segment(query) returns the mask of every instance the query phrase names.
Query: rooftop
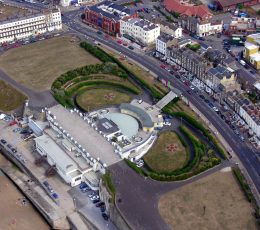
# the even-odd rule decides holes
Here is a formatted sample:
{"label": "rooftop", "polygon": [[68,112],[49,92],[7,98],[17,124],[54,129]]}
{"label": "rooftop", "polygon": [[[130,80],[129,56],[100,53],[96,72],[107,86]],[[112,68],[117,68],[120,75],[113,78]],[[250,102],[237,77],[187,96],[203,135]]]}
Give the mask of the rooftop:
{"label": "rooftop", "polygon": [[100,14],[108,18],[112,19],[119,20],[127,16],[130,16],[134,14],[135,12],[125,6],[122,6],[109,1],[105,1],[85,8]]}
{"label": "rooftop", "polygon": [[182,4],[179,0],[164,0],[164,4],[166,9],[171,12],[176,12],[181,14],[182,15],[192,16],[201,18],[202,19],[212,18],[212,13],[210,12],[206,6],[202,5],[195,6]]}
{"label": "rooftop", "polygon": [[251,2],[251,0],[217,0],[218,3],[223,7],[230,7],[228,6],[236,5],[242,3]]}
{"label": "rooftop", "polygon": [[253,59],[254,61],[259,62],[260,60],[260,53],[254,53],[256,54],[252,54],[250,55],[250,59]]}
{"label": "rooftop", "polygon": [[142,28],[142,29],[147,31],[152,30],[159,27],[159,25],[153,23],[147,20],[139,18],[129,18],[131,19],[126,19],[123,21],[127,21],[129,23],[139,27]]}
{"label": "rooftop", "polygon": [[47,135],[43,134],[43,135],[34,139],[35,140],[37,144],[39,144],[42,149],[49,154],[54,161],[55,162],[59,162],[59,166],[66,172],[68,172],[76,170],[77,168],[72,159],[66,155],[66,153],[57,145],[55,141],[51,139],[52,138]]}
{"label": "rooftop", "polygon": [[113,151],[115,150],[113,146],[99,133],[89,124],[81,117],[75,112],[71,112],[60,105],[57,105],[50,108],[51,113],[56,116],[56,120],[59,126],[67,132],[72,137],[93,157],[97,159],[98,157],[104,163],[108,165],[114,164],[120,160],[120,157]]}
{"label": "rooftop", "polygon": [[159,37],[157,39],[166,43],[175,39],[174,36],[164,33],[161,33]]}

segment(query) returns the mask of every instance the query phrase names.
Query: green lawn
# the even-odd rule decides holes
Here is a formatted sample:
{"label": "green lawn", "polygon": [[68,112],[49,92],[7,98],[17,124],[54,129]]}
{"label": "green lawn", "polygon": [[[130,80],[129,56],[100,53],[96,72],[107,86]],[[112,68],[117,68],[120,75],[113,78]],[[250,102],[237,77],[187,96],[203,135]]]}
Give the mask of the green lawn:
{"label": "green lawn", "polygon": [[79,106],[87,111],[89,111],[107,106],[116,105],[123,103],[130,102],[132,97],[129,94],[121,92],[111,89],[103,89],[99,88],[101,89],[86,89],[86,91],[78,96],[76,100]]}
{"label": "green lawn", "polygon": [[26,96],[19,91],[15,89],[15,88],[1,80],[0,81],[0,111],[6,112],[11,111],[17,108],[23,104],[26,99]]}
{"label": "green lawn", "polygon": [[147,165],[154,171],[160,173],[171,172],[175,170],[183,167],[186,162],[187,157],[187,153],[185,148],[182,144],[177,136],[174,132],[167,131],[162,133],[157,140],[154,145],[144,157],[144,159]]}

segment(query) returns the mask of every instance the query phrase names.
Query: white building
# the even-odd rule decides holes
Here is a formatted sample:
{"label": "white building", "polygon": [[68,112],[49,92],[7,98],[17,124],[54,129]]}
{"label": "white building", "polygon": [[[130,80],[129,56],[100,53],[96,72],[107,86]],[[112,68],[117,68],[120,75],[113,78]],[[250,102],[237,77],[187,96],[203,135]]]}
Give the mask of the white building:
{"label": "white building", "polygon": [[47,12],[32,15],[21,18],[15,18],[11,20],[1,21],[0,24],[0,43],[9,42],[30,37],[31,36],[33,36],[45,33],[45,32],[49,32],[62,29],[62,25],[61,14],[60,10],[57,8],[55,9],[45,11]]}
{"label": "white building", "polygon": [[196,34],[201,37],[210,35],[212,34],[221,33],[223,28],[223,22],[212,22],[206,21],[204,22],[198,22],[196,28]]}
{"label": "white building", "polygon": [[127,34],[137,40],[144,44],[149,45],[147,44],[155,43],[156,39],[160,34],[160,26],[156,24],[150,22],[150,21],[138,18],[130,18],[132,19],[128,19],[120,20],[120,35]]}
{"label": "white building", "polygon": [[168,35],[170,34],[161,33],[161,34],[156,40],[156,52],[160,53],[159,54],[160,56],[160,54],[164,56],[166,56],[167,52],[167,48],[174,44],[175,40],[174,36]]}

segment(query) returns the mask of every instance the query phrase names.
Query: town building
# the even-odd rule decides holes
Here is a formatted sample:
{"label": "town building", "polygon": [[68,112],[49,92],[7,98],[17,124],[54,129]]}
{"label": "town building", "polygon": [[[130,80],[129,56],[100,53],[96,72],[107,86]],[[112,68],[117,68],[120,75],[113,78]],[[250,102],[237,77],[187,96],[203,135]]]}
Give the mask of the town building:
{"label": "town building", "polygon": [[210,63],[197,53],[185,47],[181,48],[172,46],[174,47],[168,48],[169,52],[170,60],[185,69],[189,71],[190,73],[203,82],[206,83],[206,73],[208,69],[211,65]]}
{"label": "town building", "polygon": [[160,26],[149,21],[144,19],[136,18],[127,18],[120,20],[120,34],[122,35],[126,34],[132,37],[142,43],[146,45],[148,45],[154,43],[159,35],[160,35]]}
{"label": "town building", "polygon": [[238,17],[232,17],[232,19],[226,31],[225,32],[226,35],[231,36],[236,34],[237,35],[245,36],[256,32],[256,23],[258,22],[257,18]]}
{"label": "town building", "polygon": [[168,12],[172,12],[177,13],[181,16],[186,15],[186,16],[199,18],[202,20],[206,20],[210,19],[213,15],[205,5],[193,5],[188,3],[182,2],[179,1],[181,0],[164,0],[163,4],[165,8]]}
{"label": "town building", "polygon": [[254,34],[247,36],[247,39],[244,46],[243,54],[243,58],[251,65],[256,69],[259,70],[260,68],[260,54],[259,50],[260,42],[260,34]]}
{"label": "town building", "polygon": [[192,17],[186,15],[182,15],[179,20],[182,27],[184,29],[190,32],[190,33],[195,34],[200,37],[211,35],[211,34],[222,33],[223,27],[223,21],[216,21],[212,22],[211,20],[201,20],[200,18]]}
{"label": "town building", "polygon": [[259,105],[255,104],[251,104],[253,103],[243,95],[235,91],[227,93],[226,101],[229,106],[244,120],[247,125],[247,130],[251,140],[259,146],[260,144],[260,109]]}
{"label": "town building", "polygon": [[0,43],[9,42],[28,38],[32,36],[36,36],[44,33],[62,29],[62,22],[60,8],[56,8],[51,10],[44,10],[44,12],[23,17],[19,17],[2,21],[0,23]]}
{"label": "town building", "polygon": [[85,9],[85,17],[84,21],[85,23],[112,35],[115,35],[120,33],[120,20],[125,19],[137,17],[137,13],[134,11],[124,6],[119,5],[109,1],[105,1],[92,6],[87,6]]}
{"label": "town building", "polygon": [[156,52],[160,53],[158,55],[166,56],[167,54],[167,48],[168,48],[177,43],[176,38],[175,38],[171,35],[165,33],[161,33],[161,34],[156,40]]}
{"label": "town building", "polygon": [[237,8],[238,4],[241,4],[245,6],[252,6],[257,4],[260,3],[260,1],[258,0],[216,0],[215,3],[215,4],[219,10],[228,11],[233,10]]}
{"label": "town building", "polygon": [[168,22],[159,18],[155,18],[151,21],[154,23],[159,25],[160,27],[160,32],[163,33],[171,35],[176,38],[181,38],[183,36],[182,31],[183,31],[180,24],[178,22],[177,24],[171,23]]}

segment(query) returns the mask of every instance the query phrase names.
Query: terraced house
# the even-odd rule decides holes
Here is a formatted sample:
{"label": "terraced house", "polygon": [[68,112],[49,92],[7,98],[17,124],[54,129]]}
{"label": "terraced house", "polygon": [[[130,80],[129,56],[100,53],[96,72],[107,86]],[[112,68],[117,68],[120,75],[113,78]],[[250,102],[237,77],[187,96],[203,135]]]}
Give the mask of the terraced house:
{"label": "terraced house", "polygon": [[34,36],[45,33],[49,31],[59,30],[62,29],[61,13],[59,7],[51,10],[47,10],[41,13],[35,14],[20,18],[16,18],[0,22],[0,43],[2,43],[14,41],[27,38],[31,36]]}

